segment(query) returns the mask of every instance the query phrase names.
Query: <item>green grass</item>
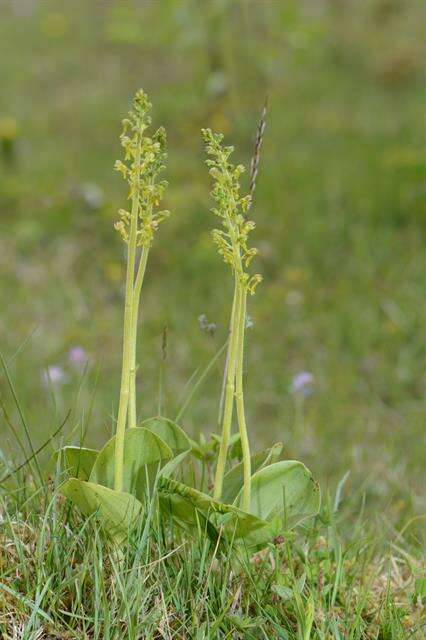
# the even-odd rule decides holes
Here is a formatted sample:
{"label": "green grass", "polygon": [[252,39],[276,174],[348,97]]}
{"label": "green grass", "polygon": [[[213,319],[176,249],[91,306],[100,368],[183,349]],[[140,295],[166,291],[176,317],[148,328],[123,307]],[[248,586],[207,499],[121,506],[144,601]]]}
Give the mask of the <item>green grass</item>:
{"label": "green grass", "polygon": [[[170,152],[166,206],[173,214],[154,245],[146,280],[140,359],[144,364],[138,388],[142,419],[156,413],[163,326],[168,325],[168,351],[164,374],[165,412],[174,418],[187,395],[187,383],[196,368],[204,368],[225,341],[232,290],[208,236],[212,226],[200,131],[202,125],[223,130],[247,164],[261,106],[269,93],[267,127],[253,212],[263,282],[248,309],[255,325],[248,334],[246,395],[249,425],[254,450],[283,439],[287,456],[302,459],[331,495],[348,469],[341,515],[319,522],[289,545],[268,552],[260,564],[230,575],[219,550],[203,553],[202,542],[184,546],[153,524],[155,545],[139,542],[118,565],[97,533],[70,534],[81,529],[76,513],[68,514],[64,528],[62,507],[33,498],[29,474],[3,492],[0,583],[15,592],[0,595],[0,619],[11,637],[35,637],[42,618],[34,603],[52,619],[55,632],[77,637],[120,637],[121,626],[141,622],[182,637],[208,637],[209,630],[231,638],[233,626],[256,621],[241,637],[293,637],[312,594],[315,611],[312,638],[404,638],[417,623],[415,587],[422,536],[425,399],[424,394],[424,194],[425,168],[423,4],[415,0],[370,0],[364,3],[165,0],[161,2],[59,3],[49,0],[33,3],[1,3],[0,118],[14,117],[19,129],[12,156],[0,147],[0,349],[9,367],[35,449],[48,440],[71,409],[66,425],[39,457],[42,469],[61,440],[76,442],[87,428],[86,444],[99,446],[113,430],[118,401],[124,264],[122,246],[112,227],[125,193],[111,166],[120,153],[117,137],[122,116],[135,89],[143,85],[156,105],[155,122],[168,128]],[[5,375],[0,376],[0,449],[5,468],[17,467],[31,454]],[[189,435],[217,430],[217,404],[223,362],[217,361],[181,419]],[[284,588],[296,588],[285,555],[291,553],[297,576],[307,575],[300,601],[280,599],[270,586],[275,580],[271,557],[285,558]],[[315,373],[315,391],[299,411],[289,390],[292,376],[303,369]],[[75,345],[83,345],[91,359],[84,375],[71,367],[66,354]],[[50,390],[41,382],[45,366],[61,365],[68,381]],[[104,200],[93,210],[80,195],[85,182],[100,187]],[[203,313],[219,326],[214,337],[199,331],[197,317]],[[325,540],[322,560],[313,551],[321,536]],[[124,608],[125,591],[136,594],[129,611]],[[25,453],[18,448],[11,424],[23,440]],[[325,586],[317,585],[322,562]],[[346,569],[336,577],[338,558]],[[178,579],[183,589],[170,588]]]}
{"label": "green grass", "polygon": [[[0,631],[4,639],[91,638],[162,638],[203,639],[223,638],[342,639],[401,639],[422,637],[421,563],[418,554],[403,531],[380,536],[377,526],[366,520],[362,512],[360,496],[355,496],[341,513],[338,498],[326,501],[319,518],[297,535],[278,540],[256,555],[209,542],[202,531],[192,539],[184,536],[167,521],[158,522],[153,501],[132,541],[119,551],[108,544],[92,519],[84,521],[63,501],[52,496],[52,484],[44,493],[26,485],[2,500],[3,525],[0,536],[1,556]],[[348,517],[350,507],[359,514],[355,520]]]}

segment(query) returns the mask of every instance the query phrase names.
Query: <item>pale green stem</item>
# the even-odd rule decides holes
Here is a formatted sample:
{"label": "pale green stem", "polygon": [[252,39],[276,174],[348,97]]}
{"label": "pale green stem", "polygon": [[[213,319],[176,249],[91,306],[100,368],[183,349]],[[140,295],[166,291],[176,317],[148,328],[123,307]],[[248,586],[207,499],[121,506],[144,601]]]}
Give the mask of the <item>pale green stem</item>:
{"label": "pale green stem", "polygon": [[236,359],[238,344],[238,321],[240,313],[240,288],[236,279],[235,283],[234,300],[231,321],[229,360],[227,366],[227,372],[223,418],[221,439],[215,476],[214,491],[214,498],[218,500],[221,498],[228,449],[231,430],[233,410],[235,386],[235,377]]}
{"label": "pale green stem", "polygon": [[130,359],[129,395],[129,411],[128,420],[129,428],[135,428],[137,422],[136,399],[136,374],[137,370],[136,357],[137,339],[138,317],[140,297],[150,246],[143,246],[141,253],[137,274],[133,290],[132,324],[131,333]]}
{"label": "pale green stem", "polygon": [[250,511],[251,495],[251,465],[250,450],[246,423],[244,406],[243,383],[244,336],[245,332],[246,308],[246,303],[247,293],[244,286],[240,285],[240,309],[238,339],[238,347],[236,361],[236,394],[235,392],[238,423],[241,442],[243,462],[243,502],[242,507],[244,511]]}
{"label": "pale green stem", "polygon": [[221,389],[221,393],[219,405],[218,418],[218,427],[220,427],[222,420],[224,403],[226,386],[228,365],[230,356],[231,343],[230,338],[232,329],[232,325],[235,311],[236,295],[234,295],[231,317],[229,328],[228,337],[228,348],[227,348],[225,364]]}
{"label": "pale green stem", "polygon": [[[119,405],[117,423],[115,446],[114,473],[114,487],[116,491],[122,491],[123,481],[124,451],[124,440],[129,399],[129,392],[131,357],[131,348],[133,305],[134,301],[133,290],[136,255],[139,197],[139,185],[135,184],[134,193],[132,200],[132,204],[128,245],[125,298],[122,369]],[[140,154],[140,150],[135,160],[139,173]]]}
{"label": "pale green stem", "polygon": [[[235,286],[228,337],[228,345],[223,376],[219,406],[218,417],[218,427],[222,424],[227,381],[228,377],[228,371],[231,349],[231,338],[236,310],[235,309],[237,298],[237,281],[235,281]],[[241,260],[240,253],[235,235],[231,232],[232,237],[233,251],[235,259],[235,263],[241,266]],[[232,225],[228,212],[226,216],[227,223],[229,228],[232,229]]]}

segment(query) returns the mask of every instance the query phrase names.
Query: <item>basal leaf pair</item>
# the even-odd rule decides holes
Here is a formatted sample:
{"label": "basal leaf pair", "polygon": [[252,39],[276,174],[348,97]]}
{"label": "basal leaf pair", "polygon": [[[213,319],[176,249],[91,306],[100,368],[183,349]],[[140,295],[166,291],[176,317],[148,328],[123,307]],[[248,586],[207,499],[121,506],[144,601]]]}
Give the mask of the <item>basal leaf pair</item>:
{"label": "basal leaf pair", "polygon": [[189,442],[184,433],[173,421],[157,417],[145,421],[140,427],[126,429],[123,441],[123,452],[125,463],[123,467],[122,491],[115,490],[115,455],[117,435],[113,436],[100,451],[72,446],[65,447],[58,453],[62,466],[71,477],[59,487],[62,494],[71,499],[86,516],[96,512],[98,518],[113,538],[117,538],[129,533],[143,512],[143,505],[153,488],[159,471],[169,462],[169,471],[173,471],[173,462],[177,460],[176,456],[189,446]]}
{"label": "basal leaf pair", "polygon": [[230,494],[238,488],[237,495],[231,503],[220,501],[207,494],[162,475],[158,484],[162,508],[169,511],[184,528],[203,527],[208,521],[209,527],[205,529],[211,537],[238,540],[243,539],[246,546],[257,546],[270,542],[279,535],[291,529],[318,512],[320,504],[320,494],[319,487],[306,467],[298,461],[283,460],[261,468],[251,476],[251,502],[248,509],[244,508],[244,495],[243,478],[237,485],[235,481],[239,473],[230,471],[228,475],[231,481],[227,488],[225,476],[224,484]]}
{"label": "basal leaf pair", "polygon": [[[241,195],[240,179],[245,168],[230,161],[233,148],[222,144],[223,136],[206,129],[202,131],[208,157],[207,162],[213,182],[212,194],[216,206],[212,209],[221,225],[211,233],[219,254],[230,268],[234,283],[221,408],[221,434],[207,445],[195,442],[175,423],[162,417],[152,418],[137,426],[136,381],[138,366],[136,357],[139,305],[148,256],[159,224],[169,216],[169,212],[158,209],[167,184],[160,178],[166,158],[166,136],[163,128],[148,136],[151,106],[145,93],[141,90],[136,93],[131,111],[123,122],[121,139],[125,160],[116,162],[116,167],[128,184],[129,210],[120,210],[116,227],[127,246],[127,261],[124,314],[122,370],[116,432],[100,451],[76,447],[65,447],[60,453],[61,464],[71,477],[60,487],[62,494],[71,499],[86,516],[95,515],[114,539],[122,540],[135,529],[142,516],[147,499],[152,496],[157,500],[160,515],[170,517],[186,530],[201,529],[213,538],[244,540],[244,544],[256,546],[264,544],[318,512],[320,500],[319,487],[301,461],[280,460],[282,445],[251,455],[245,408],[243,382],[245,330],[247,322],[247,300],[261,281],[261,275],[250,273],[250,265],[258,250],[249,245],[249,237],[256,224],[247,217],[251,208],[251,195]],[[214,482],[211,495],[206,480],[210,464],[207,453],[218,452],[214,464]],[[229,460],[237,452],[240,459],[233,467]],[[239,433],[232,433],[234,413]]]}

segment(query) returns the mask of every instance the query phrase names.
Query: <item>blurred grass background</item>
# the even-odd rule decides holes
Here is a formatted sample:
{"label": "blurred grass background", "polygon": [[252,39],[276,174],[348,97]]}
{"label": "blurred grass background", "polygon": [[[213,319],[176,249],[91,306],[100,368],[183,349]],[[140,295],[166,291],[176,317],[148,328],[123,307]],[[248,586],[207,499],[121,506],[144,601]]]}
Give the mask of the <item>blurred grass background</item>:
{"label": "blurred grass background", "polygon": [[[9,365],[37,445],[45,440],[68,408],[74,408],[65,433],[86,422],[96,385],[88,442],[101,443],[109,433],[117,404],[120,369],[124,258],[123,244],[113,228],[117,208],[124,205],[125,187],[111,166],[121,154],[118,135],[133,92],[142,85],[154,102],[154,124],[167,127],[170,147],[166,204],[174,215],[162,228],[152,251],[143,298],[140,354],[139,403],[144,418],[156,412],[162,329],[167,324],[166,414],[175,416],[193,370],[205,365],[225,340],[233,286],[226,268],[218,258],[208,235],[216,220],[208,211],[212,201],[199,130],[204,125],[221,131],[237,146],[236,159],[248,165],[261,107],[268,93],[269,111],[253,215],[257,223],[258,269],[265,277],[248,309],[254,321],[247,347],[247,405],[252,439],[258,446],[282,439],[289,455],[302,457],[326,488],[351,469],[351,487],[367,491],[370,505],[383,506],[396,521],[419,509],[425,446],[425,265],[424,252],[425,140],[424,111],[425,83],[424,2],[413,0],[202,1],[195,0],[58,2],[53,0],[0,2],[0,230],[1,350]],[[215,430],[222,366],[217,366],[194,400],[183,421],[189,433]],[[302,370],[314,373],[314,392],[297,407],[290,389],[292,377]],[[69,350],[78,345],[90,356],[84,381],[69,361]],[[10,458],[16,448],[2,416],[0,430],[3,453]],[[61,380],[50,389],[43,382],[45,368],[58,366]],[[218,325],[215,336],[206,335],[197,326],[200,313]],[[0,380],[2,398],[14,423],[17,418],[3,375]]]}

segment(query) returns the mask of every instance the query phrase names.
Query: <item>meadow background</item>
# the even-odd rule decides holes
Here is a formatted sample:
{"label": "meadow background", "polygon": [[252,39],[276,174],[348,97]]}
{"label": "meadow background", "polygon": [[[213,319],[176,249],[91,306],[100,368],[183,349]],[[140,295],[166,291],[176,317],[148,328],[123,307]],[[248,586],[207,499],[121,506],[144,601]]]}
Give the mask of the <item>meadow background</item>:
{"label": "meadow background", "polygon": [[[187,0],[83,2],[0,1],[0,349],[9,366],[36,445],[47,440],[69,408],[73,411],[62,434],[78,443],[78,433],[89,425],[87,444],[102,443],[111,431],[117,406],[121,358],[124,250],[113,224],[126,196],[123,183],[111,167],[121,155],[118,135],[133,92],[142,85],[154,103],[154,124],[166,126],[169,138],[168,188],[165,205],[174,215],[161,229],[152,250],[143,297],[140,353],[139,402],[144,418],[156,413],[163,326],[169,327],[165,377],[165,414],[174,417],[185,395],[187,381],[198,367],[204,367],[226,339],[233,284],[208,235],[215,224],[199,128],[210,125],[237,146],[236,158],[248,165],[261,108],[267,94],[270,104],[253,214],[257,224],[255,242],[261,251],[256,266],[265,278],[248,308],[254,324],[247,345],[247,408],[253,443],[259,446],[283,439],[288,456],[303,459],[324,486],[333,488],[349,469],[345,496],[367,494],[366,506],[390,527],[420,513],[425,444],[425,176],[424,76],[426,53],[422,30],[424,3],[415,0],[209,1]],[[222,364],[218,363],[183,416],[183,425],[193,435],[216,430]],[[291,392],[292,377],[303,370],[314,374],[313,393],[301,402]],[[21,460],[3,413],[0,417],[1,450],[6,458]],[[4,376],[0,378],[1,400],[13,424],[19,423]],[[83,348],[89,359],[86,374],[68,356],[75,347]],[[214,336],[199,330],[199,315],[218,326]],[[46,386],[45,371],[56,366],[57,382]]]}

